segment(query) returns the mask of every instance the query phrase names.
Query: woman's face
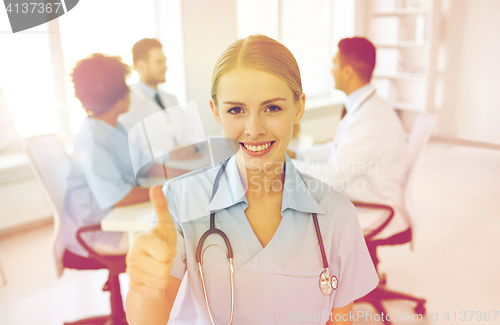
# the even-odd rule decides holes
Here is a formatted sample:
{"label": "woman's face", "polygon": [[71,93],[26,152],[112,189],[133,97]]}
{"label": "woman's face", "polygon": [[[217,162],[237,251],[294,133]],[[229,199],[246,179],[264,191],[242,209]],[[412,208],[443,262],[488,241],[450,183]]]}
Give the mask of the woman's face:
{"label": "woman's face", "polygon": [[215,118],[222,127],[226,138],[233,139],[239,143],[240,148],[236,155],[239,163],[243,163],[246,168],[259,172],[265,169],[270,170],[275,164],[284,162],[285,152],[292,136],[293,125],[298,123],[304,114],[305,95],[301,94],[299,100],[295,101],[293,92],[287,84],[270,73],[252,69],[236,69],[224,75],[220,78],[217,90],[217,107],[211,99],[210,104]]}

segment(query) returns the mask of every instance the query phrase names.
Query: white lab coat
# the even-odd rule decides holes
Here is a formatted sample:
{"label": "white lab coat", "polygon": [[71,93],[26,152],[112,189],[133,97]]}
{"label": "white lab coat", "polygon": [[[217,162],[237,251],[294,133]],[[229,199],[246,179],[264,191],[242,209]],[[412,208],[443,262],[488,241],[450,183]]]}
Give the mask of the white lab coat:
{"label": "white lab coat", "polygon": [[[406,135],[398,116],[389,103],[376,94],[362,103],[375,90],[370,84],[359,89],[348,97],[346,104],[347,114],[340,122],[337,129],[334,141],[319,145],[307,150],[298,150],[296,165],[299,170],[328,183],[337,189],[343,191],[350,200],[391,205],[395,211],[395,216],[389,225],[377,238],[384,238],[408,228],[409,224],[407,216],[403,213],[403,198],[407,164],[406,159]],[[388,215],[384,212],[357,208],[358,215],[363,229],[365,233],[374,228]]]}
{"label": "white lab coat", "polygon": [[[168,153],[175,149],[187,145],[203,142],[206,138],[198,112],[194,103],[189,103],[184,107],[179,106],[176,97],[158,89],[158,93],[165,108],[165,111],[158,105],[154,99],[155,90],[143,84],[131,85],[129,112],[120,115],[118,121],[127,129],[129,142],[142,150],[151,157],[151,160],[162,157],[163,161],[168,160]],[[135,173],[142,167],[133,156],[132,158]]]}
{"label": "white lab coat", "polygon": [[[119,116],[118,120],[125,128],[129,132],[132,128],[136,124],[150,116],[156,113],[163,111],[161,107],[157,104],[155,100],[149,96],[137,85],[130,85],[130,102],[129,111]],[[179,135],[174,132],[170,127],[169,130],[164,130],[166,133],[156,135],[163,138],[162,142],[164,143],[165,148],[171,148],[181,140]],[[178,105],[178,102],[175,96],[164,92],[158,89],[158,93],[163,104],[166,109],[170,107]],[[138,146],[144,149],[147,149],[147,144],[141,142],[142,138],[133,137],[129,134],[129,140],[133,140]],[[150,139],[150,141],[154,141],[154,139]]]}

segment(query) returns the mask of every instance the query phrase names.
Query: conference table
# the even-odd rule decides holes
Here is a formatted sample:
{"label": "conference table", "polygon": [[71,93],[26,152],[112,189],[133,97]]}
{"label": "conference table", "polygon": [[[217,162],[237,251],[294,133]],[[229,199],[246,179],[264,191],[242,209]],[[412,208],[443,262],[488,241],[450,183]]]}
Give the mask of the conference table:
{"label": "conference table", "polygon": [[[139,233],[149,230],[154,225],[153,214],[153,206],[151,202],[146,202],[115,208],[105,217],[101,221],[101,228],[103,231],[122,232],[127,232],[130,244],[133,242]],[[210,165],[210,161],[205,154],[201,158],[185,160],[172,160],[166,163],[166,166],[179,169],[188,170],[188,171],[197,169],[201,167]],[[163,177],[149,177],[147,178],[139,178],[138,182],[142,188],[157,185],[161,186],[168,180]]]}
{"label": "conference table", "polygon": [[[115,208],[105,217],[101,221],[101,228],[103,231],[124,232],[128,233],[130,247],[139,233],[149,230],[154,225],[153,214],[153,206],[151,202],[145,202],[137,204]],[[212,166],[225,159],[233,154],[229,147],[225,144],[226,140],[221,137],[210,137],[211,146],[205,146],[200,152],[202,157],[193,159],[176,160],[172,159],[164,163],[168,167],[190,171],[195,170],[204,166]],[[139,178],[138,182],[140,186],[147,187],[157,185],[161,186],[168,180],[163,177],[149,177],[147,178]]]}
{"label": "conference table", "polygon": [[113,209],[106,217],[101,220],[101,228],[103,231],[124,232],[128,232],[129,243],[133,243],[133,242],[139,233],[149,230],[152,226],[154,222],[153,219],[153,206],[151,202],[142,203],[116,208]]}

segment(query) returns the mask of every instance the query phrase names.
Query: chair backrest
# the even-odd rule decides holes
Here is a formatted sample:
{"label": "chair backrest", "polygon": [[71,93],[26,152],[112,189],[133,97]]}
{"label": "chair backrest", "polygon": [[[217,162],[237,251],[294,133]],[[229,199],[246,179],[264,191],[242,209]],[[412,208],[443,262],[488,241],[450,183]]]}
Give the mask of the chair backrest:
{"label": "chair backrest", "polygon": [[53,134],[47,134],[29,138],[26,142],[26,150],[33,170],[36,177],[49,201],[54,217],[54,233],[51,241],[56,264],[57,274],[61,276],[64,268],[62,262],[62,257],[65,249],[63,240],[61,234],[61,220],[67,183],[67,178],[69,174],[71,165],[70,160],[57,136]]}
{"label": "chair backrest", "polygon": [[413,127],[408,139],[407,148],[407,170],[405,184],[404,206],[412,228],[412,245],[414,245],[415,237],[418,233],[418,223],[415,216],[415,211],[413,203],[413,182],[415,175],[416,168],[415,167],[419,157],[432,132],[434,126],[437,120],[437,116],[427,113],[420,113],[415,120]]}

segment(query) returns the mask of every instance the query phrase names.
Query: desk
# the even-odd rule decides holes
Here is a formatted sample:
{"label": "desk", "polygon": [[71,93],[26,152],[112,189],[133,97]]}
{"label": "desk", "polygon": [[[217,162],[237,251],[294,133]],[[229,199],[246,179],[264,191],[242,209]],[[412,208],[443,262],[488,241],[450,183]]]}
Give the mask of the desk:
{"label": "desk", "polygon": [[127,232],[129,239],[129,245],[131,245],[139,233],[150,229],[153,224],[152,215],[153,217],[153,206],[151,202],[145,202],[137,204],[115,208],[101,221],[101,229],[104,231],[112,231]]}
{"label": "desk", "polygon": [[[153,206],[151,202],[146,202],[137,204],[115,208],[105,217],[101,221],[101,231],[128,232],[129,246],[130,247],[139,233],[149,230],[153,226],[153,222],[152,218],[153,214]],[[207,163],[206,157],[201,157],[203,158],[188,160],[172,160],[167,163],[167,166],[173,167],[191,170],[189,169],[199,168],[198,165]],[[147,187],[155,185],[159,185],[162,186],[166,180],[162,177],[151,177],[139,179],[140,186]]]}
{"label": "desk", "polygon": [[137,180],[138,183],[140,187],[151,187],[156,185],[159,186],[163,186],[167,180],[165,177],[139,177]]}
{"label": "desk", "polygon": [[179,160],[172,159],[165,161],[166,168],[167,167],[184,170],[192,171],[200,168],[206,166],[212,166],[212,161],[208,146],[204,146],[199,153],[201,156],[200,158]]}
{"label": "desk", "polygon": [[[152,215],[153,217],[153,206],[151,202],[146,202],[137,204],[115,208],[105,217],[101,221],[101,231],[128,232],[129,246],[130,247],[139,233],[149,230],[153,224]],[[150,177],[148,178],[141,178],[138,180],[140,187],[148,187],[156,185],[162,186],[166,181],[164,177]],[[174,164],[180,166],[193,166],[199,164],[203,158],[199,159],[178,161],[170,161]]]}
{"label": "desk", "polygon": [[[115,208],[101,221],[101,229],[104,231],[115,231],[128,233],[130,247],[140,231],[141,232],[149,230],[153,225],[152,217],[153,215],[153,207],[151,201],[133,205]],[[210,142],[203,145],[200,151],[202,157],[196,159],[182,160],[169,160],[164,164],[168,167],[189,170],[194,170],[204,166],[211,166],[233,155],[233,151],[230,149],[225,137],[209,137]],[[165,182],[165,177],[151,177],[138,180],[141,186],[163,185]]]}

